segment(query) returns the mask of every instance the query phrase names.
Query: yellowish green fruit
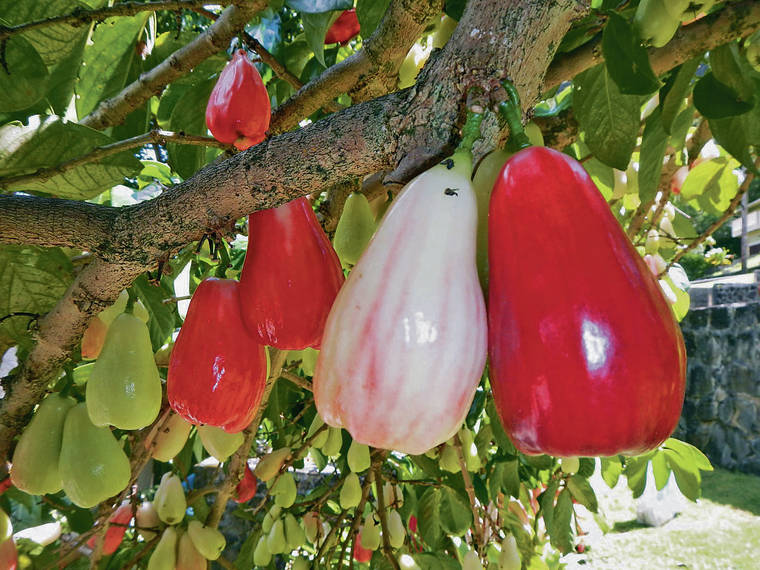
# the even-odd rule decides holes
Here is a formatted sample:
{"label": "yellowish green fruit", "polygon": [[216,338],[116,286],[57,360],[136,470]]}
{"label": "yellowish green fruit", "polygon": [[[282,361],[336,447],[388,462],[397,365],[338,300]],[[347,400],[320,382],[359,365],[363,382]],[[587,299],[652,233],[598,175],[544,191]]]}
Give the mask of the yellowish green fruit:
{"label": "yellowish green fruit", "polygon": [[175,525],[183,520],[187,506],[185,494],[179,477],[171,472],[167,472],[163,476],[154,496],[154,505],[158,516],[161,521],[169,525]]}
{"label": "yellowish green fruit", "polygon": [[469,550],[464,556],[462,562],[462,570],[484,570],[482,565],[480,559],[477,554],[474,550]]}
{"label": "yellowish green fruit", "polygon": [[464,427],[460,430],[459,435],[466,466],[468,471],[475,472],[479,471],[482,465],[478,453],[478,449],[474,441],[473,433],[468,428]]}
{"label": "yellowish green fruit", "polygon": [[343,440],[341,428],[329,427],[328,430],[329,434],[326,442],[322,448],[322,452],[329,457],[336,457],[340,454]]}
{"label": "yellowish green fruit", "polygon": [[273,451],[262,457],[254,469],[254,473],[259,480],[264,482],[268,481],[276,475],[280,470],[283,464],[290,455],[291,450],[287,446]]}
{"label": "yellowish green fruit", "polygon": [[292,570],[309,570],[311,567],[310,562],[303,558],[297,558],[293,561]]}
{"label": "yellowish green fruit", "polygon": [[301,368],[307,376],[313,376],[318,358],[319,351],[313,348],[307,348],[302,351],[301,350],[302,356]]}
{"label": "yellowish green fruit", "polygon": [[347,462],[350,470],[357,473],[370,468],[370,456],[369,447],[354,440],[353,439],[347,454]]}
{"label": "yellowish green fruit", "polygon": [[444,447],[439,460],[439,466],[442,470],[454,473],[460,472],[461,468],[458,455],[456,449],[447,443]]}
{"label": "yellowish green fruit", "polygon": [[404,503],[403,496],[403,492],[401,488],[393,485],[389,482],[385,482],[383,486],[383,493],[384,501],[386,506],[393,506],[400,509]]}
{"label": "yellowish green fruit", "polygon": [[508,534],[502,542],[501,547],[501,552],[498,561],[500,570],[520,570],[521,566],[521,560],[519,550],[518,550],[515,538],[512,534]]}
{"label": "yellowish green fruit", "polygon": [[196,549],[208,560],[217,560],[226,546],[226,540],[223,534],[215,528],[203,525],[199,520],[192,520],[188,525],[188,533]]}
{"label": "yellowish green fruit", "polygon": [[161,382],[154,358],[148,329],[144,322],[134,315],[123,312],[111,323],[101,352],[92,369],[86,388],[86,402],[91,421],[98,426],[112,425],[120,429],[128,430],[141,429],[156,420],[161,404],[162,394]]}
{"label": "yellowish green fruit", "polygon": [[284,523],[282,519],[277,519],[273,524],[271,529],[267,537],[267,548],[271,554],[280,554],[287,551],[287,542],[284,531]]}
{"label": "yellowish green fruit", "polygon": [[177,536],[177,531],[171,526],[164,529],[162,536],[148,561],[147,570],[175,570],[177,560],[176,556]]}
{"label": "yellowish green fruit", "polygon": [[242,432],[234,433],[229,433],[218,427],[205,425],[197,428],[202,443],[205,449],[215,458],[222,463],[233,454],[243,443],[244,437]]}
{"label": "yellowish green fruit", "polygon": [[147,541],[151,540],[156,536],[156,532],[146,529],[153,529],[158,530],[161,523],[154,505],[149,501],[144,501],[137,509],[135,519],[135,523],[139,534]]}
{"label": "yellowish green fruit", "polygon": [[341,506],[344,510],[356,507],[360,503],[362,493],[360,480],[357,474],[352,472],[346,478],[340,491],[339,500]]}
{"label": "yellowish green fruit", "polygon": [[63,428],[67,413],[76,403],[73,399],[54,393],[45,398],[39,406],[20,438],[13,455],[10,476],[12,484],[23,491],[32,495],[41,495],[58,492],[63,487],[59,470],[59,459],[62,442]]}
{"label": "yellowish green fruit", "polygon": [[255,566],[266,566],[270,563],[272,556],[268,548],[268,537],[265,535],[260,537],[254,550],[253,561]]}
{"label": "yellowish green fruit", "polygon": [[680,18],[672,15],[669,10],[667,3],[674,0],[641,0],[634,15],[633,25],[642,41],[647,44],[657,47],[661,47],[668,43],[675,33],[680,25]]}
{"label": "yellowish green fruit", "polygon": [[155,436],[151,454],[153,458],[159,461],[167,462],[174,458],[183,448],[188,438],[192,425],[176,413],[172,413],[165,424],[158,432]]}
{"label": "yellowish green fruit", "polygon": [[309,542],[313,543],[315,542],[320,528],[319,523],[319,516],[317,512],[311,511],[306,513],[303,517],[303,521],[305,533],[306,537]]}
{"label": "yellowish green fruit", "polygon": [[416,42],[411,48],[400,66],[399,71],[398,88],[403,89],[414,85],[417,75],[426,62],[432,50],[432,41],[426,41],[425,45]]}
{"label": "yellowish green fruit", "polygon": [[333,246],[344,268],[347,268],[356,264],[375,231],[376,225],[369,202],[364,194],[353,192],[348,197],[346,201],[334,235]]}
{"label": "yellowish green fruit", "polygon": [[0,544],[12,536],[13,532],[13,527],[10,518],[6,512],[2,509],[0,509]]}
{"label": "yellowish green fruit", "polygon": [[560,468],[563,473],[570,475],[577,473],[580,467],[580,461],[578,457],[564,457],[560,459]]}
{"label": "yellowish green fruit", "polygon": [[131,473],[129,461],[118,442],[108,428],[95,426],[91,421],[84,403],[80,403],[71,408],[67,413],[64,425],[59,462],[59,469],[63,489],[72,502],[83,508],[90,508],[122,491],[128,485]]}
{"label": "yellowish green fruit", "polygon": [[477,237],[476,244],[476,259],[481,287],[487,291],[488,285],[488,212],[491,192],[498,176],[506,161],[513,154],[505,150],[495,150],[484,157],[480,162],[473,178],[473,187],[475,192],[478,215]]}
{"label": "yellowish green fruit", "polygon": [[443,48],[450,38],[458,24],[458,22],[449,16],[444,14],[439,24],[432,37],[432,41],[433,49],[439,49]]}
{"label": "yellowish green fruit", "polygon": [[524,129],[526,134],[530,142],[534,146],[544,146],[544,140],[542,132],[539,126],[533,121],[526,122]]}
{"label": "yellowish green fruit", "polygon": [[406,535],[405,528],[400,514],[394,508],[388,512],[387,517],[388,538],[391,546],[396,549],[401,547],[404,543]]}
{"label": "yellowish green fruit", "polygon": [[301,547],[306,543],[306,538],[304,530],[299,524],[295,516],[289,513],[285,515],[284,521],[285,533],[288,549],[291,551]]}
{"label": "yellowish green fruit", "polygon": [[398,558],[399,566],[402,570],[421,570],[421,568],[412,556],[408,554],[403,554]]}
{"label": "yellowish green fruit", "polygon": [[[311,442],[312,446],[317,449],[321,449],[326,444],[329,434],[329,429],[323,429]],[[310,427],[307,433],[307,438],[309,438],[316,433],[318,429],[324,425],[324,422],[317,412],[314,417]]]}
{"label": "yellowish green fruit", "polygon": [[270,494],[275,497],[275,504],[282,508],[288,508],[293,505],[297,496],[297,486],[293,475],[290,471],[285,471],[275,480],[273,485],[270,490]]}
{"label": "yellowish green fruit", "polygon": [[180,533],[178,540],[177,553],[177,561],[175,570],[206,570],[208,566],[206,559],[198,550],[195,546],[188,532]]}
{"label": "yellowish green fruit", "polygon": [[376,550],[379,548],[381,539],[380,535],[381,531],[380,525],[375,520],[372,514],[369,514],[365,519],[360,532],[361,536],[361,546],[366,549],[371,550]]}

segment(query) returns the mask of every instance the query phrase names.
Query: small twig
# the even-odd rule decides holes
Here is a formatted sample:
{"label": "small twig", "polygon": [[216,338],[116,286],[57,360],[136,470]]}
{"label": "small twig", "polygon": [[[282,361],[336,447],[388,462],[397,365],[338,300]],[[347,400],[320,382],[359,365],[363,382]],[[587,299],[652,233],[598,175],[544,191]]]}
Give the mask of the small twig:
{"label": "small twig", "polygon": [[349,542],[351,543],[351,549],[349,556],[353,555],[357,533],[357,531],[362,519],[361,514],[363,513],[365,505],[368,499],[371,485],[371,478],[366,476],[362,489],[362,493],[360,501],[356,508],[354,517],[349,528],[348,534],[342,545],[339,563],[339,569],[343,568],[345,554],[345,550]]}
{"label": "small twig", "polygon": [[313,390],[311,383],[307,380],[297,375],[287,371],[282,371],[280,376],[285,379],[302,388],[310,392]]}
{"label": "small twig", "polygon": [[106,145],[98,147],[87,153],[52,167],[41,168],[34,172],[4,178],[0,178],[0,188],[11,189],[33,180],[45,181],[62,174],[77,167],[92,163],[132,148],[140,147],[150,143],[165,145],[170,141],[175,143],[196,146],[210,146],[232,150],[232,145],[222,143],[210,137],[171,132],[158,129],[153,129],[147,133]]}
{"label": "small twig", "polygon": [[390,563],[395,570],[400,570],[400,566],[396,558],[393,554],[392,548],[390,544],[387,518],[387,514],[385,508],[384,494],[382,486],[383,482],[379,464],[375,464],[371,472],[375,482],[377,494],[377,499],[378,507],[377,511],[379,516],[382,532],[383,550]]}
{"label": "small twig", "polygon": [[454,438],[455,446],[459,460],[465,488],[469,498],[473,515],[476,537],[475,541],[479,548],[485,545],[485,537],[483,528],[480,521],[474,489],[470,475],[467,468],[461,441],[457,433]]}
{"label": "small twig", "polygon": [[[132,16],[145,11],[156,11],[160,10],[173,11],[186,9],[203,14],[203,5],[207,3],[206,0],[164,0],[157,2],[124,2],[102,8],[89,10],[78,8],[70,13],[13,26],[0,26],[0,40],[4,40],[14,35],[58,24],[67,24],[73,26],[82,26],[94,21],[101,21],[109,17],[124,16]],[[214,3],[220,5],[231,4],[233,0],[221,0]]]}

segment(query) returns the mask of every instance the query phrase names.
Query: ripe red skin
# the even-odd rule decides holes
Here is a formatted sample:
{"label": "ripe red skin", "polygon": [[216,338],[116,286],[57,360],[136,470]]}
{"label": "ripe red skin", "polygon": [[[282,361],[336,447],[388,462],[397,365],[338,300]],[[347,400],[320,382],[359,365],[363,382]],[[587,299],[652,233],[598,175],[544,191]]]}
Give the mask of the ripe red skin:
{"label": "ripe red skin", "polygon": [[4,570],[16,570],[18,566],[18,557],[16,545],[11,537],[0,543],[0,567]]}
{"label": "ripe red skin", "polygon": [[[117,550],[121,543],[128,526],[133,517],[132,506],[128,503],[124,503],[115,510],[109,521],[109,526],[104,537],[102,551],[103,555],[111,555]],[[87,545],[91,548],[95,548],[96,538],[98,538],[94,536],[88,540]]]}
{"label": "ripe red skin", "polygon": [[360,533],[356,535],[353,553],[354,560],[360,563],[368,563],[371,559],[373,555],[373,551],[368,549],[363,548],[360,543],[361,537]]}
{"label": "ripe red skin", "polygon": [[343,12],[333,23],[328,30],[326,34],[324,44],[340,43],[344,45],[353,38],[359,34],[360,30],[360,26],[355,8],[353,8]]}
{"label": "ripe red skin", "polygon": [[266,381],[267,365],[265,350],[246,330],[240,316],[238,283],[232,280],[210,278],[203,281],[194,292],[186,317],[171,354],[167,382],[168,399],[172,408],[189,422],[220,427],[231,433],[239,432],[251,422],[261,401]]}
{"label": "ripe red skin", "polygon": [[255,212],[249,216],[249,235],[248,248],[240,279],[240,301],[243,320],[253,336],[262,344],[285,350],[298,350],[319,346],[328,314],[344,278],[338,257],[319,224],[308,200],[302,197],[276,208]]}
{"label": "ripe red skin", "polygon": [[[616,454],[640,454],[657,447],[670,435],[678,422],[684,397],[686,358],[681,332],[655,278],[623,232],[597,188],[577,161],[554,150],[533,146],[514,155],[506,163],[495,184],[489,207],[489,346],[491,378],[495,402],[505,428],[516,447],[524,453],[563,456],[608,456]],[[532,252],[530,266],[515,252]]]}
{"label": "ripe red skin", "polygon": [[247,464],[243,478],[236,487],[234,496],[234,500],[239,503],[245,503],[255,496],[257,489],[258,481],[257,479],[248,465]]}
{"label": "ripe red skin", "polygon": [[12,487],[12,482],[10,478],[11,477],[7,477],[1,481],[0,482],[0,495],[2,495],[5,491],[11,487]]}
{"label": "ripe red skin", "polygon": [[269,126],[271,111],[269,96],[259,73],[247,56],[245,50],[237,50],[232,59],[222,71],[208,101],[205,114],[207,127],[218,141],[234,145],[240,150],[244,150],[264,140]]}

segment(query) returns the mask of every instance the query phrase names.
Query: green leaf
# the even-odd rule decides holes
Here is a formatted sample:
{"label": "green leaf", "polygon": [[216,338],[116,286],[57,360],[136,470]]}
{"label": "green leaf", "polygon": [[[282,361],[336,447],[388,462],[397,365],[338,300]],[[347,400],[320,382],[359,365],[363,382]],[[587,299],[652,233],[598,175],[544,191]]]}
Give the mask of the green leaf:
{"label": "green leaf", "polygon": [[[205,110],[211,92],[216,82],[216,79],[210,79],[188,88],[173,107],[169,123],[172,131],[200,135],[207,134],[205,119]],[[170,143],[167,147],[169,162],[175,172],[184,178],[189,178],[202,166],[206,163],[206,146],[201,146]]]}
{"label": "green leaf", "polygon": [[698,469],[694,468],[679,454],[666,448],[665,453],[667,462],[673,472],[680,491],[690,500],[695,501],[701,495],[701,477]]}
{"label": "green leaf", "polygon": [[440,490],[435,488],[427,488],[418,501],[418,530],[424,542],[430,545],[436,545],[443,535],[439,515],[439,510],[441,495]]}
{"label": "green leaf", "polygon": [[622,463],[618,457],[601,457],[601,474],[603,479],[608,486],[608,487],[613,488],[616,486],[623,469]]}
{"label": "green leaf", "polygon": [[740,95],[731,87],[719,81],[712,72],[708,72],[695,84],[693,95],[694,105],[703,116],[709,119],[718,119],[740,115],[749,112],[754,106],[754,102],[742,100]]}
{"label": "green leaf", "polygon": [[665,454],[659,450],[653,454],[651,462],[655,482],[657,490],[663,489],[667,483],[671,471],[668,466],[666,461]]}
{"label": "green leaf", "polygon": [[681,191],[681,196],[694,206],[713,214],[720,214],[725,211],[736,194],[739,186],[737,177],[733,172],[739,165],[737,161],[726,157],[720,157],[702,162],[690,170],[683,184]]}
{"label": "green leaf", "polygon": [[76,105],[78,116],[83,117],[89,113],[103,100],[116,94],[125,86],[130,68],[134,59],[138,57],[135,48],[138,39],[151,12],[144,12],[132,17],[108,18],[97,26],[92,37],[92,44],[85,49],[84,58],[76,87],[77,95]]}
{"label": "green leaf", "polygon": [[695,110],[693,106],[689,105],[682,110],[677,116],[671,126],[671,135],[669,143],[677,150],[680,150],[684,148],[688,132],[694,121]]}
{"label": "green leaf", "polygon": [[326,33],[332,23],[338,14],[331,12],[309,14],[303,14],[302,21],[305,35],[307,43],[312,50],[316,59],[323,67],[327,67],[324,56],[324,41]]}
{"label": "green leaf", "polygon": [[[0,178],[32,173],[43,168],[52,167],[87,154],[96,148],[113,142],[111,138],[100,132],[53,116],[39,117],[30,117],[27,127],[16,123],[9,123],[0,127]],[[75,167],[44,181],[40,179],[23,182],[9,183],[4,187],[9,190],[21,190],[52,194],[60,198],[79,199],[92,198],[110,187],[123,181],[123,177],[132,175],[141,169],[141,163],[127,150],[118,154],[109,156],[94,162]]]}
{"label": "green leaf", "polygon": [[353,0],[285,0],[285,4],[290,8],[304,14],[317,14],[337,10],[345,10],[353,7]]}
{"label": "green leaf", "polygon": [[7,69],[0,65],[0,112],[8,112],[21,110],[29,107],[38,101],[46,92],[49,76],[47,67],[40,56],[31,43],[21,36],[11,36],[5,45],[5,58]]}
{"label": "green leaf", "polygon": [[361,30],[361,36],[364,38],[369,38],[371,34],[375,31],[390,4],[390,0],[358,0],[356,7],[356,11]]}
{"label": "green leaf", "polygon": [[459,21],[462,17],[467,0],[447,0],[445,3],[444,9],[444,13],[455,20]]}
{"label": "green leaf", "polygon": [[662,112],[662,120],[665,131],[670,134],[674,133],[673,125],[682,108],[691,89],[691,83],[702,58],[695,58],[686,62],[677,68],[664,88],[661,90],[660,97]]}
{"label": "green leaf", "polygon": [[[444,553],[418,553],[411,556],[422,570],[460,570],[461,567],[455,559]],[[371,562],[371,568],[378,567],[378,570],[382,570],[375,563],[374,558]],[[384,560],[388,560],[383,556]]]}
{"label": "green leaf", "polygon": [[503,463],[502,482],[502,489],[511,496],[517,498],[519,497],[520,484],[519,471],[519,461],[517,459],[509,461]]}
{"label": "green leaf", "polygon": [[627,460],[624,472],[627,479],[629,488],[633,491],[634,498],[638,498],[643,492],[646,486],[646,481],[647,469],[650,459],[653,454],[651,452],[640,456],[632,457]]}
{"label": "green leaf", "polygon": [[697,448],[692,445],[674,438],[670,438],[663,444],[663,448],[671,450],[684,458],[684,465],[688,460],[688,464],[700,470],[712,471],[713,467],[707,457]]}
{"label": "green leaf", "polygon": [[179,318],[175,303],[166,304],[162,301],[174,297],[174,291],[170,279],[163,277],[159,286],[152,285],[148,280],[146,274],[141,274],[133,285],[138,296],[150,314],[150,319],[148,323],[152,346],[155,351],[161,348],[171,336],[175,329]]}
{"label": "green leaf", "polygon": [[572,499],[571,492],[567,489],[563,489],[559,495],[554,511],[553,521],[551,531],[551,544],[563,553],[571,551],[573,547],[573,533],[571,524],[573,512]]}
{"label": "green leaf", "polygon": [[640,155],[640,166],[638,172],[639,196],[642,203],[654,200],[659,186],[663,162],[669,138],[663,127],[660,108],[656,108],[647,118],[642,140]]}
{"label": "green leaf", "polygon": [[629,23],[621,15],[611,11],[607,24],[604,29],[602,40],[602,51],[604,55],[607,71],[616,83],[623,94],[646,95],[654,92],[659,88],[660,83],[651,67],[647,51],[641,44]]}
{"label": "green leaf", "polygon": [[[756,171],[753,157],[749,150],[751,145],[757,147],[760,143],[760,105],[756,105],[750,112],[737,116],[720,119],[709,119],[709,125],[715,140],[744,166],[752,171]],[[755,83],[760,90],[760,81]]]}
{"label": "green leaf", "polygon": [[451,535],[462,535],[469,529],[472,523],[472,512],[468,500],[464,497],[452,489],[447,487],[442,487],[440,490],[439,511],[439,518],[441,527],[443,531]]}
{"label": "green leaf", "polygon": [[599,190],[605,200],[609,200],[612,195],[614,184],[614,173],[612,167],[609,166],[592,156],[581,164],[588,173],[592,180]]}
{"label": "green leaf", "polygon": [[585,142],[597,158],[608,165],[621,170],[626,170],[636,143],[639,128],[640,106],[640,97],[636,95],[628,95],[622,94],[602,63],[578,75],[574,80],[574,109],[582,130],[585,134]]}
{"label": "green leaf", "polygon": [[[23,33],[23,37],[30,42],[41,56],[46,65],[51,66],[67,58],[77,46],[77,37],[89,31],[89,27],[75,26],[60,23],[46,26]],[[21,2],[0,2],[0,22],[7,25],[14,25],[47,19],[51,17],[70,13],[81,6],[77,0],[29,0]],[[94,4],[98,7],[105,2],[99,0]]]}
{"label": "green leaf", "polygon": [[735,42],[730,42],[710,51],[709,59],[711,69],[716,79],[738,93],[740,100],[751,103],[755,95],[755,87],[752,80],[753,70],[744,57],[739,53],[739,45]]}
{"label": "green leaf", "polygon": [[72,532],[83,533],[91,529],[95,523],[91,510],[77,507],[72,507],[71,510],[65,511],[65,515]]}
{"label": "green leaf", "polygon": [[545,526],[549,534],[553,534],[554,516],[554,505],[556,492],[559,486],[557,481],[553,479],[547,486],[543,493],[539,494],[538,501],[540,508],[540,512],[544,520]]}
{"label": "green leaf", "polygon": [[585,478],[576,474],[570,477],[567,481],[567,487],[573,498],[592,512],[596,513],[598,510],[598,503],[595,493],[588,480]]}
{"label": "green leaf", "polygon": [[516,450],[506,434],[501,423],[498,413],[493,402],[492,398],[488,400],[486,407],[486,412],[489,419],[495,441],[502,452],[512,455],[516,454]]}
{"label": "green leaf", "polygon": [[[58,248],[39,248],[28,246],[5,245],[0,247],[0,317],[15,313],[23,312],[42,316],[52,309],[67,289],[73,278],[73,268],[67,256]],[[26,316],[6,318],[0,324],[0,345],[5,338],[26,347],[31,343],[31,335],[28,326],[32,320]]]}

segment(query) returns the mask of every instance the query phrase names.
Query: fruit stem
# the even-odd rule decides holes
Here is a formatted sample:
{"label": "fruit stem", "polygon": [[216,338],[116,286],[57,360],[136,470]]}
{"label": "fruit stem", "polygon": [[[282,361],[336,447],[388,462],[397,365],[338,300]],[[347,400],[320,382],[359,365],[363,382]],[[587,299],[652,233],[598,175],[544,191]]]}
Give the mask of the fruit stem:
{"label": "fruit stem", "polygon": [[[484,107],[478,104],[473,103],[468,105],[466,122],[462,129],[462,138],[456,150],[456,153],[466,153],[471,155],[474,142],[481,136],[480,126],[483,119]],[[479,89],[473,88],[468,95],[468,101],[474,94],[476,98],[480,93]]]}
{"label": "fruit stem", "polygon": [[127,291],[128,295],[128,299],[125,307],[124,312],[129,314],[133,314],[134,305],[137,300],[137,296],[135,292],[134,292],[132,288],[128,288]]}
{"label": "fruit stem", "polygon": [[219,262],[215,271],[215,277],[222,279],[226,279],[226,272],[231,263],[231,262],[224,239],[220,239],[216,244],[217,253],[219,254],[220,258]]}
{"label": "fruit stem", "polygon": [[502,85],[509,95],[509,99],[500,102],[497,108],[501,116],[506,122],[510,130],[509,149],[515,151],[532,146],[523,128],[519,93],[512,82],[508,80],[503,80]]}

